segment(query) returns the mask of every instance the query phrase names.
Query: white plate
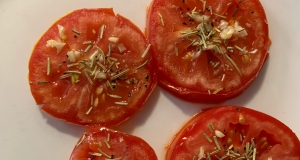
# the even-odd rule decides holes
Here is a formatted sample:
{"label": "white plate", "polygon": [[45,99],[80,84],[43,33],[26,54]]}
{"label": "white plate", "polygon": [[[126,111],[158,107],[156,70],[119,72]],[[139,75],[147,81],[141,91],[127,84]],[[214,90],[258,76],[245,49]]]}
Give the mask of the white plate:
{"label": "white plate", "polygon": [[[145,25],[146,7],[150,4],[150,0],[91,0],[87,1],[73,0],[52,0],[48,1],[36,0],[0,0],[0,7],[0,90],[0,160],[15,160],[19,159],[32,160],[64,160],[68,159],[75,144],[86,128],[69,124],[51,117],[40,111],[31,95],[27,79],[28,69],[28,62],[34,44],[52,23],[60,17],[73,10],[81,8],[113,7],[115,11],[130,19],[144,31]],[[223,104],[246,106],[266,113],[275,117],[287,125],[300,137],[299,117],[300,113],[300,54],[299,50],[300,38],[300,22],[298,17],[300,13],[300,1],[292,0],[261,0],[267,14],[272,42],[269,58],[263,67],[258,77],[250,87],[240,96]],[[163,90],[157,87],[144,108],[129,120],[117,128],[120,130],[140,137],[148,142],[155,150],[159,159],[163,159],[166,146],[171,138],[188,119],[206,105],[193,104],[181,101]]]}

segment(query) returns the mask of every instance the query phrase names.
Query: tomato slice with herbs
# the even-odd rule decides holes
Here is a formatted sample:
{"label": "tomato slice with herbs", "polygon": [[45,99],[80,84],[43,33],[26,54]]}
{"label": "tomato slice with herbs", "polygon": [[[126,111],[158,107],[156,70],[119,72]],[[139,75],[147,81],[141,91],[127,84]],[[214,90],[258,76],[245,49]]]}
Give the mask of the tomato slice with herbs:
{"label": "tomato slice with herbs", "polygon": [[188,101],[206,103],[217,103],[234,97],[242,93],[250,84],[255,79],[268,56],[268,51],[270,44],[267,19],[263,8],[258,0],[154,0],[148,12],[148,19],[146,33],[151,43],[154,47],[154,51],[157,63],[158,77],[158,81],[161,86],[170,92],[179,97]]}
{"label": "tomato slice with herbs", "polygon": [[236,106],[223,106],[210,109],[196,115],[178,132],[169,146],[166,156],[167,160],[195,159],[228,160],[245,160],[249,159],[264,160],[300,160],[300,143],[295,133],[283,123],[272,117],[263,113],[247,108]]}
{"label": "tomato slice with herbs", "polygon": [[99,124],[106,126],[116,125],[133,115],[137,110],[141,109],[147,99],[157,83],[156,75],[153,69],[153,61],[151,57],[152,52],[142,32],[131,22],[127,19],[119,15],[115,15],[112,9],[79,9],[65,16],[52,25],[36,44],[29,62],[29,78],[31,90],[37,104],[42,105],[42,110],[57,118],[63,119],[69,122],[82,125]]}
{"label": "tomato slice with herbs", "polygon": [[76,145],[69,160],[106,160],[110,159],[117,160],[157,160],[157,157],[154,151],[149,144],[142,139],[138,137],[109,129],[102,127],[97,126],[90,128],[85,132]]}

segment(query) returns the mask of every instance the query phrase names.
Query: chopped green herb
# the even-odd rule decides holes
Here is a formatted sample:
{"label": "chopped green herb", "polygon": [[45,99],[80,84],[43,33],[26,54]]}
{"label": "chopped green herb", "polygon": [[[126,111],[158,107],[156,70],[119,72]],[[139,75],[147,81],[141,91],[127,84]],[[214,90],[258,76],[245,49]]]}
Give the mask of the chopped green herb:
{"label": "chopped green herb", "polygon": [[73,32],[76,34],[80,35],[82,33],[74,29],[72,29],[72,33]]}
{"label": "chopped green herb", "polygon": [[110,145],[107,140],[104,140],[105,144],[106,144],[107,148],[111,148]]}
{"label": "chopped green herb", "polygon": [[93,107],[91,106],[86,113],[86,115],[90,114],[91,110],[92,112]]}
{"label": "chopped green herb", "polygon": [[216,94],[225,89],[223,88],[222,87],[218,89],[211,94]]}
{"label": "chopped green herb", "polygon": [[104,32],[104,31],[106,27],[106,26],[107,25],[103,24],[100,29],[100,33],[99,38],[102,39]]}
{"label": "chopped green herb", "polygon": [[86,86],[88,93],[90,93],[90,90],[88,84]]}
{"label": "chopped green herb", "polygon": [[107,79],[106,85],[107,83],[107,87],[108,85],[113,91],[114,89],[109,81]]}
{"label": "chopped green herb", "polygon": [[68,64],[67,66],[68,68],[72,67],[77,66],[80,64],[78,63],[71,63],[73,64]]}
{"label": "chopped green herb", "polygon": [[208,154],[213,155],[214,155],[220,152],[220,150],[216,149],[218,150],[213,151],[210,153]]}
{"label": "chopped green herb", "polygon": [[233,60],[226,54],[225,55],[226,57],[232,64],[236,69],[238,72],[240,76],[242,76],[242,72],[241,71]]}
{"label": "chopped green herb", "polygon": [[107,154],[108,153],[103,152],[99,147],[98,150],[98,151],[106,157],[110,159],[112,157]]}
{"label": "chopped green herb", "polygon": [[127,69],[123,71],[118,74],[113,76],[112,78],[111,76],[111,80],[117,79],[118,78],[125,74],[130,70],[128,69]]}
{"label": "chopped green herb", "polygon": [[137,70],[145,66],[148,62],[148,60],[145,61],[145,62],[136,68]]}
{"label": "chopped green herb", "polygon": [[125,106],[129,104],[126,102],[115,102],[115,104],[120,105],[124,105]]}
{"label": "chopped green herb", "polygon": [[216,68],[220,63],[221,62],[218,62],[212,67]]}
{"label": "chopped green herb", "polygon": [[121,99],[123,97],[116,95],[106,94],[109,96],[113,98]]}
{"label": "chopped green herb", "polygon": [[151,44],[148,44],[148,45],[141,57],[144,58],[145,58],[149,51],[151,46]]}
{"label": "chopped green herb", "polygon": [[82,145],[82,143],[85,139],[86,138],[85,134],[84,134],[81,139],[76,145],[76,147],[80,145],[81,143]]}
{"label": "chopped green herb", "polygon": [[87,154],[94,156],[99,156],[97,157],[103,156],[101,155],[103,154],[94,152],[90,152]]}
{"label": "chopped green herb", "polygon": [[237,5],[232,16],[233,18],[235,16],[238,10],[238,6]]}
{"label": "chopped green herb", "polygon": [[91,43],[90,45],[88,45],[84,51],[85,53],[89,52],[89,51],[92,47]]}
{"label": "chopped green herb", "polygon": [[217,17],[224,18],[228,18],[225,16],[214,13],[214,15],[216,15]]}
{"label": "chopped green herb", "polygon": [[79,74],[81,74],[81,72],[77,70],[70,70],[65,72],[66,73]]}
{"label": "chopped green herb", "polygon": [[206,139],[210,142],[212,142],[212,141],[206,133],[203,134]]}
{"label": "chopped green herb", "polygon": [[222,81],[224,81],[225,77],[225,74],[223,74],[221,80]]}
{"label": "chopped green herb", "polygon": [[234,47],[242,52],[244,52],[244,50],[240,47],[236,45],[234,45]]}
{"label": "chopped green herb", "polygon": [[163,27],[165,25],[164,22],[162,15],[159,13],[158,14],[159,16]]}
{"label": "chopped green herb", "polygon": [[51,71],[51,62],[49,56],[47,59],[47,75],[50,75]]}
{"label": "chopped green herb", "polygon": [[221,150],[221,148],[218,141],[216,136],[213,136],[213,138],[217,148],[219,149],[217,150]]}
{"label": "chopped green herb", "polygon": [[84,73],[86,77],[90,84],[94,86],[94,84],[89,75],[87,71],[84,71]]}
{"label": "chopped green herb", "polygon": [[107,68],[102,64],[98,62],[96,63],[102,68],[104,73],[107,71]]}
{"label": "chopped green herb", "polygon": [[37,84],[47,84],[51,82],[48,81],[41,81],[37,82]]}
{"label": "chopped green herb", "polygon": [[89,44],[90,45],[94,43],[91,41],[84,41],[83,44]]}
{"label": "chopped green herb", "polygon": [[[108,50],[107,57],[109,57],[111,53],[112,49],[112,44],[110,43],[108,47]],[[109,59],[108,58],[108,60],[109,60]]]}

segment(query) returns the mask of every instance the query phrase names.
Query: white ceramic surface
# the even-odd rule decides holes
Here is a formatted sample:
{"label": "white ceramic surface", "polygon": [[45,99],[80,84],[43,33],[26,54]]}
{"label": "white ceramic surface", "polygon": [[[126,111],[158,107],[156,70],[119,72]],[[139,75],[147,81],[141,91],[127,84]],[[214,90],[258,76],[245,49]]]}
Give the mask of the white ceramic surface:
{"label": "white ceramic surface", "polygon": [[[27,79],[28,69],[28,62],[33,46],[39,38],[53,22],[70,11],[81,8],[113,7],[115,11],[130,19],[144,31],[145,25],[146,9],[151,0],[90,0],[86,1],[74,0],[52,0],[48,1],[38,0],[0,0],[0,103],[0,160],[15,160],[19,159],[32,160],[64,160],[68,159],[75,144],[86,128],[69,124],[53,118],[38,109],[30,92]],[[273,116],[285,123],[300,137],[300,62],[300,54],[299,50],[300,40],[300,20],[296,17],[300,16],[300,0],[261,0],[267,14],[272,42],[269,58],[262,69],[258,77],[254,82],[241,96],[223,103],[223,105],[241,105],[261,111]],[[160,88],[157,87],[143,109],[116,129],[141,137],[148,142],[155,150],[160,160],[164,157],[165,147],[176,132],[191,116],[200,111],[200,107],[205,107],[209,105],[193,104],[181,101]]]}

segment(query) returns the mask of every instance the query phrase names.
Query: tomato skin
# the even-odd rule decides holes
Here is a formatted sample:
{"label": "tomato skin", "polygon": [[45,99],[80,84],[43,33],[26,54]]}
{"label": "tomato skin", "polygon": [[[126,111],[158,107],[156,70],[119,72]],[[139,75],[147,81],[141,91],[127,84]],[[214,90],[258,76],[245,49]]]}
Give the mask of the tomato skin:
{"label": "tomato skin", "polygon": [[[267,159],[271,157],[274,159],[300,159],[300,143],[295,133],[287,126],[278,120],[261,112],[239,106],[222,106],[206,110],[203,112],[197,114],[183,126],[181,130],[176,134],[168,147],[167,146],[166,160],[175,160],[179,158],[193,158],[193,156],[198,156],[200,146],[204,147],[207,151],[210,148],[214,148],[215,142],[209,143],[202,134],[205,133],[209,136],[215,135],[210,130],[208,126],[211,122],[214,126],[214,130],[219,130],[226,136],[223,138],[218,138],[219,140],[222,151],[216,155],[220,157],[222,156],[221,152],[229,146],[228,139],[231,138],[235,148],[242,155],[244,151],[243,148],[246,144],[246,142],[250,142],[253,137],[257,148],[257,155],[256,159]],[[266,147],[262,147],[260,140],[266,136],[267,141],[270,146]],[[230,134],[243,133],[243,142],[240,142],[240,138],[238,134],[230,137]],[[232,129],[234,129],[234,133],[230,133]],[[238,128],[229,128],[233,126]],[[197,145],[197,149],[193,149]],[[193,153],[196,150],[197,154]],[[243,120],[240,119],[242,115]],[[259,151],[263,148],[262,152]],[[216,157],[212,157],[212,159]]]}
{"label": "tomato skin", "polygon": [[[138,137],[110,129],[103,127],[99,126],[95,126],[88,129],[79,140],[76,145],[70,157],[70,160],[86,159],[91,158],[94,160],[101,160],[106,158],[111,159],[102,155],[101,157],[92,156],[88,153],[94,152],[92,153],[100,153],[98,149],[104,152],[110,156],[113,155],[114,158],[122,157],[122,160],[137,160],[141,159],[141,157],[145,160],[157,160],[157,157],[154,151],[149,144],[142,139]],[[107,141],[111,148],[107,148],[105,140]],[[109,134],[109,140],[107,139]],[[101,148],[99,143],[101,142]]]}
{"label": "tomato skin", "polygon": [[[33,96],[37,104],[42,106],[42,110],[56,118],[64,120],[70,123],[81,125],[89,125],[100,124],[104,126],[112,126],[117,125],[131,117],[135,112],[142,108],[157,84],[156,71],[153,69],[154,63],[152,56],[152,50],[151,48],[145,58],[140,58],[148,45],[144,36],[140,29],[129,20],[119,15],[115,15],[112,9],[109,9],[82,9],[74,11],[63,17],[53,24],[39,40],[33,50],[29,63],[29,74],[30,88]],[[69,69],[67,66],[68,62],[67,52],[73,49],[77,51],[84,51],[88,46],[82,42],[92,41],[94,46],[86,53],[84,53],[85,59],[89,59],[93,52],[97,50],[96,46],[101,48],[106,56],[107,55],[110,42],[107,40],[113,36],[118,36],[119,40],[112,49],[110,57],[117,59],[118,69],[116,65],[112,65],[110,73],[117,74],[128,67],[129,71],[124,76],[117,79],[115,83],[117,84],[116,89],[110,89],[104,81],[97,81],[91,77],[94,81],[94,85],[90,84],[84,73],[87,67],[83,68],[79,77],[80,82],[71,84],[71,78],[60,79],[66,70],[79,70],[76,68]],[[56,48],[46,47],[47,41],[51,39],[57,40],[59,37],[57,24],[64,26],[67,39],[63,42],[67,43],[62,49],[58,54]],[[94,107],[89,114],[85,114],[90,108],[92,104],[92,98],[95,102],[98,97],[100,107]],[[47,76],[47,58],[51,59],[51,74]],[[99,39],[100,29],[104,23],[106,26],[102,39]],[[128,84],[125,80],[127,77],[131,79],[133,78],[137,79],[137,83]],[[117,100],[129,102],[127,106],[114,104]],[[125,51],[122,52],[117,49],[119,44],[125,45]],[[121,96],[123,99],[115,99],[108,96],[108,94]],[[134,69],[142,64],[147,60],[145,67],[138,69]],[[97,90],[100,87],[104,89],[98,96]],[[80,35],[73,32],[73,29],[80,31]],[[41,81],[47,81],[47,84],[37,84]],[[108,81],[112,82],[109,76]]]}
{"label": "tomato skin", "polygon": [[[190,60],[184,60],[185,56],[189,54],[189,50],[185,48],[189,43],[185,42],[178,36],[180,32],[187,28],[194,28],[196,25],[187,21],[185,17],[185,13],[191,11],[194,7],[201,8],[203,3],[199,1],[180,1],[170,0],[166,1],[160,0],[154,0],[149,8],[147,22],[146,35],[153,46],[157,64],[158,84],[167,91],[180,98],[187,101],[199,103],[219,103],[238,96],[244,92],[250,85],[258,75],[269,55],[268,50],[271,43],[269,36],[268,26],[265,13],[259,1],[255,0],[238,1],[222,0],[218,2],[212,1],[206,1],[206,6],[218,7],[221,15],[226,14],[227,18],[226,21],[239,21],[245,25],[250,23],[254,29],[249,31],[249,42],[244,41],[238,42],[234,42],[238,45],[248,45],[251,43],[258,47],[259,45],[259,50],[255,56],[251,55],[255,64],[245,64],[241,62],[242,58],[235,54],[227,53],[238,65],[244,74],[240,77],[236,71],[236,74],[224,71],[225,81],[221,80],[223,76],[213,77],[210,72],[209,63],[211,55],[215,56],[222,63],[228,60],[221,56],[217,57],[210,51],[202,51],[202,55],[192,63]],[[230,2],[232,2],[232,6],[239,5],[237,15],[234,17],[228,16],[233,13],[234,8],[226,6]],[[213,92],[221,88],[224,89],[214,95]],[[158,13],[162,15],[162,19],[159,19],[157,15]],[[175,56],[176,48],[178,51],[179,56]],[[163,28],[161,23],[163,18],[164,24]],[[202,76],[205,80],[201,83]],[[173,47],[176,42],[177,48]],[[250,65],[256,66],[251,69]],[[209,14],[206,10],[205,15]],[[181,24],[186,21],[185,25]],[[252,30],[255,34],[250,33]],[[228,9],[228,14],[225,13]],[[231,45],[235,44],[232,41]]]}

